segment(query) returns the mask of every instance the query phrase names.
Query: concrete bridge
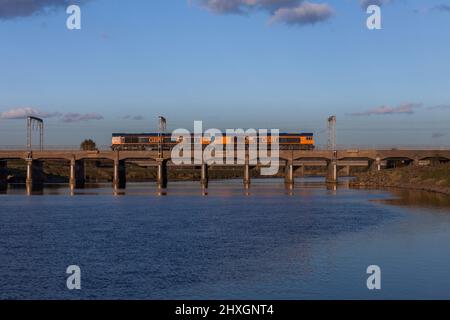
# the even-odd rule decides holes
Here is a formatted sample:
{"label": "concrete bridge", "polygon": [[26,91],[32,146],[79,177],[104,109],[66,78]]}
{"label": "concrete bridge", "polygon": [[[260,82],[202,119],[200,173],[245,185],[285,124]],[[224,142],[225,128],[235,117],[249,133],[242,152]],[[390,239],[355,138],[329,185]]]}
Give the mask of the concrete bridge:
{"label": "concrete bridge", "polygon": [[[26,181],[27,189],[34,190],[42,188],[44,183],[43,162],[50,160],[63,160],[68,162],[70,166],[70,185],[71,189],[83,188],[85,184],[85,174],[84,161],[89,160],[108,160],[112,162],[114,167],[113,185],[114,189],[124,189],[126,185],[126,161],[146,161],[149,165],[157,167],[157,184],[160,189],[165,189],[167,185],[167,171],[173,164],[170,157],[170,151],[165,151],[161,159],[156,151],[80,151],[76,150],[40,151],[0,151],[0,191],[7,189],[7,162],[11,160],[24,160],[27,165],[27,176]],[[377,171],[391,164],[400,162],[405,165],[430,165],[437,163],[450,161],[450,150],[358,150],[321,151],[280,150],[279,157],[279,164],[284,170],[286,184],[293,186],[295,170],[302,170],[306,167],[321,166],[327,166],[327,183],[337,183],[339,168],[345,168],[349,171],[349,167],[367,167]],[[247,151],[245,164],[235,164],[231,166],[241,166],[243,171],[243,182],[245,187],[250,187],[250,170],[253,166],[249,160]],[[208,185],[208,164],[203,164],[198,166],[201,171],[201,185],[206,189]]]}

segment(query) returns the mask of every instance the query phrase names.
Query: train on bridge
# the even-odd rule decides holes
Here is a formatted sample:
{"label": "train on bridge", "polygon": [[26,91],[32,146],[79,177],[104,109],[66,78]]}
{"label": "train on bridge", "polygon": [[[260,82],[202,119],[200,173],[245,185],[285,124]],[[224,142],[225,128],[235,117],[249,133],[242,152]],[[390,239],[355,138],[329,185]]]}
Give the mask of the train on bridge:
{"label": "train on bridge", "polygon": [[[147,151],[158,150],[160,144],[164,150],[171,150],[174,146],[182,141],[181,137],[173,142],[171,134],[147,133],[135,134],[131,133],[112,133],[112,150],[125,151]],[[272,136],[269,134],[266,136],[246,136],[245,141],[246,145],[253,144],[265,143],[270,146],[273,143],[278,142],[280,150],[315,150],[315,143],[313,133],[280,133],[278,137]],[[236,136],[223,136],[221,142],[210,136],[204,135],[199,142],[195,141],[202,144],[205,147],[213,143],[225,145],[232,144],[237,145]],[[194,134],[191,134],[191,141],[194,141]]]}

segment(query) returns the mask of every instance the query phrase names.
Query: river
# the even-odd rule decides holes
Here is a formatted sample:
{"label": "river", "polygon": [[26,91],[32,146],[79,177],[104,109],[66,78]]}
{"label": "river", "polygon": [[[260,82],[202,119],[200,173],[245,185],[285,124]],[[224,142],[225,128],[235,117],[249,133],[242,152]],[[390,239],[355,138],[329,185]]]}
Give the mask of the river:
{"label": "river", "polygon": [[[198,182],[171,183],[165,195],[159,195],[153,183],[128,184],[126,192],[114,195],[109,185],[97,185],[71,194],[67,186],[48,186],[41,195],[27,196],[23,187],[14,187],[0,197],[0,299],[433,299],[450,299],[450,197],[435,194],[407,191],[354,190],[341,184],[336,190],[328,189],[320,179],[298,179],[294,190],[286,190],[282,180],[254,180],[249,191],[244,192],[241,181],[211,181],[207,196],[202,193]],[[66,287],[66,267],[77,264],[81,269],[82,290],[69,291]],[[381,290],[367,290],[368,265],[378,265],[381,269]]]}

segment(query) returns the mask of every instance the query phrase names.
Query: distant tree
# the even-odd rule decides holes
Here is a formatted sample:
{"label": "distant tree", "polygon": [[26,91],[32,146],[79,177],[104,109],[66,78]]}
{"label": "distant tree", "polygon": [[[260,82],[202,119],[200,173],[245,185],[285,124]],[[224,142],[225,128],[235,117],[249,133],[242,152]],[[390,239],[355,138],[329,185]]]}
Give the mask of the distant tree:
{"label": "distant tree", "polygon": [[97,147],[95,142],[91,139],[86,139],[81,143],[80,148],[81,150],[86,151],[93,151],[97,150]]}

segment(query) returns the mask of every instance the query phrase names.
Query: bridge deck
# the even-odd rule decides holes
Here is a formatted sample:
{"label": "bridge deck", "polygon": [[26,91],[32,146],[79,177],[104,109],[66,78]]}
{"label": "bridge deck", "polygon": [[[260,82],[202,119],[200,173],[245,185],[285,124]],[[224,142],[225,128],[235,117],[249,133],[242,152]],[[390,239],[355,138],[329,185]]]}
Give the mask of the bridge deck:
{"label": "bridge deck", "polygon": [[[117,160],[154,160],[158,159],[158,153],[155,151],[91,151],[69,150],[45,151],[35,151],[31,152],[24,150],[0,150],[0,160],[19,159],[26,159],[30,158],[37,160],[59,159],[64,160],[102,159]],[[336,158],[340,160],[353,161],[399,159],[418,161],[433,158],[439,158],[445,160],[450,160],[450,150],[349,150],[338,150]],[[300,151],[302,150],[286,151],[279,151],[279,160],[284,161],[311,160],[330,160],[334,158],[333,151]],[[166,151],[163,158],[170,161],[170,152]]]}

